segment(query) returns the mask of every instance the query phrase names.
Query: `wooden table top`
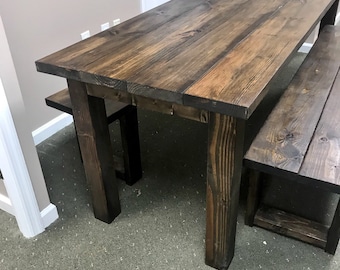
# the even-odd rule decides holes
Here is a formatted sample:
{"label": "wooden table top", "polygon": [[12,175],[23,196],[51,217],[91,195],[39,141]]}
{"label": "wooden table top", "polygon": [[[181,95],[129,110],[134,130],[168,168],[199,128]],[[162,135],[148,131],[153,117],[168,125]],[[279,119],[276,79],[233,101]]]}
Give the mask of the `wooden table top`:
{"label": "wooden table top", "polygon": [[173,0],[167,3],[118,25],[48,56],[36,62],[38,71],[52,74],[97,85],[102,85],[128,92],[133,94],[203,109],[246,119],[250,116],[267,92],[266,86],[280,69],[288,62],[334,1],[335,0]]}

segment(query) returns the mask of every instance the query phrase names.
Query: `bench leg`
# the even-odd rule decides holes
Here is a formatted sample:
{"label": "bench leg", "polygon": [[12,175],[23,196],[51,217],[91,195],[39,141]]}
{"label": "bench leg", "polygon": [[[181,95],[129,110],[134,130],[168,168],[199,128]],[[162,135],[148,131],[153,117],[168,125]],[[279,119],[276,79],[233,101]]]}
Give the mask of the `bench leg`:
{"label": "bench leg", "polygon": [[214,113],[210,113],[209,120],[209,124],[207,170],[207,205],[206,209],[207,213],[206,224],[206,264],[218,269],[227,269],[234,255],[236,229],[241,175],[242,167],[245,121],[244,120]]}
{"label": "bench leg", "polygon": [[246,211],[245,220],[245,224],[249,226],[253,226],[254,220],[254,218],[260,202],[262,186],[261,173],[255,170],[250,169],[249,174],[249,182],[248,193]]}
{"label": "bench leg", "polygon": [[112,149],[105,108],[104,100],[96,97],[88,96],[85,84],[74,80],[68,80],[69,89],[73,108],[73,114],[82,155],[86,177],[92,197],[92,204],[95,217],[109,224],[121,211],[118,189],[116,182],[113,165],[113,158]]}
{"label": "bench leg", "polygon": [[339,240],[340,232],[340,200],[339,200],[334,216],[331,226],[328,231],[326,247],[325,246],[325,251],[329,253],[334,255],[336,251]]}
{"label": "bench leg", "polygon": [[337,13],[338,8],[339,0],[336,0],[324,16],[321,20],[320,24],[319,33],[320,33],[324,26],[329,25],[334,25]]}
{"label": "bench leg", "polygon": [[124,179],[127,185],[132,185],[138,181],[142,176],[142,172],[140,151],[140,147],[138,127],[137,110],[136,106],[129,106],[128,112],[123,115],[120,119],[120,123],[121,133],[124,155]]}

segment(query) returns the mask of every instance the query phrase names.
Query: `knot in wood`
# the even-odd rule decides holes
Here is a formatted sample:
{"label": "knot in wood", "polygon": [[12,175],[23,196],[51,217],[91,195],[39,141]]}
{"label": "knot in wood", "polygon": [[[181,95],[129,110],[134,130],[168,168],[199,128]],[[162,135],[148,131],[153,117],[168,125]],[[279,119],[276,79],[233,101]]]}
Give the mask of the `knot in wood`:
{"label": "knot in wood", "polygon": [[321,137],[320,140],[323,142],[327,142],[329,140],[325,137]]}
{"label": "knot in wood", "polygon": [[294,134],[290,132],[286,135],[286,139],[290,140],[294,139]]}
{"label": "knot in wood", "polygon": [[181,33],[181,36],[185,38],[188,37],[193,37],[196,33],[200,33],[202,31],[199,29],[193,29],[195,30],[190,30],[183,33]]}

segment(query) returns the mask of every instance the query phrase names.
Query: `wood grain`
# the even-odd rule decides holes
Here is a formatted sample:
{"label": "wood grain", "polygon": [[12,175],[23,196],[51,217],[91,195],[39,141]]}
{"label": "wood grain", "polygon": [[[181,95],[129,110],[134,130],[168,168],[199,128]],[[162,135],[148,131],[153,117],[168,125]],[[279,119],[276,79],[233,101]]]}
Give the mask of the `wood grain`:
{"label": "wood grain", "polygon": [[321,114],[339,68],[340,62],[340,47],[333,31],[324,31],[306,59],[298,71],[293,80],[268,118],[245,156],[245,159],[259,163],[275,168],[279,168],[291,172],[298,173],[300,169]]}
{"label": "wood grain", "polygon": [[255,216],[254,224],[261,227],[289,237],[295,238],[325,249],[327,236],[328,227],[324,225],[289,213],[284,211],[264,206],[261,206],[258,210]]}
{"label": "wood grain", "polygon": [[[299,174],[311,178],[316,179],[333,184],[340,187],[340,112],[339,108],[340,92],[340,74],[338,74],[337,78],[332,88],[330,95],[326,104],[310,145]],[[338,49],[338,54],[340,54],[340,40],[339,38]]]}
{"label": "wood grain", "polygon": [[[340,98],[340,27],[326,26],[322,31],[312,50],[300,68],[286,91],[253,142],[245,157],[245,163],[263,172],[280,175],[307,185],[327,189],[333,192],[340,193],[340,111],[338,105]],[[338,203],[331,226],[329,227],[301,217],[276,209],[262,206],[258,208],[260,184],[258,177],[253,177],[249,188],[247,214],[246,213],[247,223],[251,225],[254,212],[256,212],[253,224],[296,239],[324,248],[326,252],[334,254],[338,245],[340,233],[340,204]],[[254,170],[252,174],[258,174]]]}
{"label": "wood grain", "polygon": [[[142,174],[140,155],[139,135],[138,130],[137,112],[136,107],[123,103],[106,99],[104,99],[107,119],[107,123],[109,124],[119,119],[120,121],[120,128],[122,137],[124,157],[124,162],[116,162],[117,158],[115,160],[114,164],[117,176],[122,179],[125,180],[128,185],[132,185],[141,178]],[[73,115],[73,108],[68,88],[66,88],[46,98],[45,99],[47,105],[67,113]],[[123,167],[119,165],[122,163]]]}
{"label": "wood grain", "polygon": [[124,103],[129,104],[149,110],[180,117],[204,123],[208,123],[208,113],[206,110],[198,109],[191,107],[160,100],[154,99],[155,98],[150,99],[145,97],[131,94],[124,91],[119,90],[101,86],[93,85],[88,85],[88,94],[106,99],[123,102]]}
{"label": "wood grain", "polygon": [[[51,95],[45,98],[46,104],[49,106],[72,115],[73,113],[73,109],[69,92],[67,88],[66,88]],[[119,102],[114,102],[110,100],[105,100],[105,106],[108,123],[111,123],[119,118],[123,109],[128,106],[127,104]]]}
{"label": "wood grain", "polygon": [[326,0],[318,1],[290,1],[282,6],[259,27],[257,27],[240,43],[214,66],[199,80],[190,87],[185,93],[185,104],[194,105],[216,110],[223,113],[230,114],[229,107],[224,104],[234,105],[233,110],[238,109],[240,110],[231,113],[237,113],[237,117],[248,118],[252,113],[269,89],[265,89],[267,85],[280,68],[284,67],[287,62],[298,49],[309,35],[312,20],[316,24],[321,18],[320,10],[329,8],[330,2]]}
{"label": "wood grain", "polygon": [[206,264],[212,265],[218,269],[227,269],[233,257],[235,240],[240,181],[241,177],[242,161],[242,156],[245,122],[232,117],[211,113],[209,121],[208,150],[207,177],[207,210],[206,233]]}
{"label": "wood grain", "polygon": [[113,166],[113,157],[105,111],[104,100],[99,98],[88,96],[86,92],[86,87],[84,83],[68,80],[69,91],[73,108],[73,113],[74,119],[77,129],[78,140],[81,148],[81,152],[87,181],[91,193],[93,210],[96,218],[109,224],[121,212],[118,189],[116,182]]}
{"label": "wood grain", "polygon": [[151,97],[165,101],[209,110],[242,118],[248,118],[266,93],[265,87],[275,74],[291,57],[335,0],[313,0],[309,1],[281,0],[266,1],[242,0],[225,1],[221,0],[173,0],[168,3],[128,21],[44,58],[36,62],[37,68],[40,71],[92,84],[115,88],[137,96]]}
{"label": "wood grain", "polygon": [[83,156],[86,161],[86,176],[94,188],[92,192],[93,198],[98,198],[105,207],[98,207],[94,200],[95,210],[103,220],[111,220],[120,212],[117,188],[111,178],[112,170],[109,166],[111,150],[103,145],[108,143],[108,130],[103,127],[105,114],[104,103],[99,98],[108,98],[122,101],[148,109],[184,116],[209,123],[208,163],[207,168],[207,210],[206,263],[218,269],[226,269],[230,263],[234,253],[237,211],[243,151],[244,119],[248,119],[268,90],[266,86],[290,58],[336,0],[311,0],[307,1],[291,0],[172,0],[166,4],[42,59],[36,62],[37,70],[69,79],[72,103],[76,110],[76,125],[81,126],[81,148],[87,151]]}

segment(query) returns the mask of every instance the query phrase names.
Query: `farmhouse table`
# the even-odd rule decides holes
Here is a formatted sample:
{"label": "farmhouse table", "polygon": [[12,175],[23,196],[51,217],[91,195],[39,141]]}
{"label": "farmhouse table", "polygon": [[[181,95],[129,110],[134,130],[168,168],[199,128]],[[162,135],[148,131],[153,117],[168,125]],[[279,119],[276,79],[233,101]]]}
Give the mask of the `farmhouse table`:
{"label": "farmhouse table", "polygon": [[234,255],[236,225],[245,131],[245,123],[269,90],[267,85],[292,57],[320,20],[321,26],[334,23],[338,0],[173,0],[116,26],[50,55],[36,62],[37,71],[67,78],[86,176],[91,192],[95,217],[109,223],[121,212],[119,197],[114,175],[112,152],[105,115],[104,99],[116,100],[147,109],[187,118],[208,124],[206,248],[206,264],[219,269],[227,269]]}

